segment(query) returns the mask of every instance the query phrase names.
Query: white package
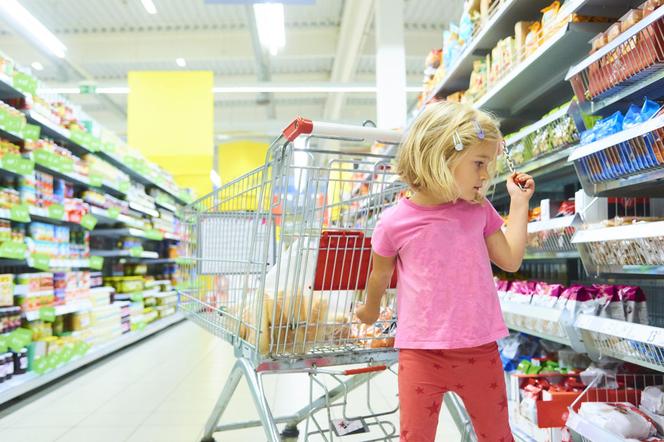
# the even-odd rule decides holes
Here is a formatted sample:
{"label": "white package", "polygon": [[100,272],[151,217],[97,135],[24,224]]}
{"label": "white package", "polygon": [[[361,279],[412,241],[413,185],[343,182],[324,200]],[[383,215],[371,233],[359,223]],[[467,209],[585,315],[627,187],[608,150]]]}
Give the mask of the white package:
{"label": "white package", "polygon": [[649,411],[660,415],[664,415],[664,386],[650,386],[645,388],[641,396],[641,406]]}
{"label": "white package", "polygon": [[590,421],[595,425],[624,438],[645,439],[655,435],[656,431],[655,427],[649,418],[630,403],[605,403],[583,402],[580,407],[579,414]]}

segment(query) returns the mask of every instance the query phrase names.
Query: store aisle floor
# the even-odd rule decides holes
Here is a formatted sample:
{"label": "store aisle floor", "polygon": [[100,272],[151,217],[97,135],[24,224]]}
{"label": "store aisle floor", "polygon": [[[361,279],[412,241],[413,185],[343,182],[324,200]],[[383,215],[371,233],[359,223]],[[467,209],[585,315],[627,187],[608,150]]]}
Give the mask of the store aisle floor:
{"label": "store aisle floor", "polygon": [[[202,428],[233,365],[234,359],[231,346],[189,322],[184,322],[83,371],[76,375],[0,412],[0,440],[16,442],[78,441],[191,442],[200,440]],[[302,375],[266,376],[265,385],[268,398],[275,415],[292,412],[306,404],[308,397],[308,378]],[[242,381],[226,413],[224,421],[256,419],[255,409],[246,385]],[[377,378],[373,405],[378,409],[396,404],[396,376],[386,372]],[[265,441],[263,429],[254,429],[216,434],[217,442]],[[454,442],[460,439],[455,427],[445,411],[438,431],[438,440]],[[360,390],[348,398],[350,403],[366,401],[366,391]],[[389,419],[398,425],[398,416]],[[342,440],[363,440],[351,437]],[[301,434],[304,429],[303,423],[300,427]]]}

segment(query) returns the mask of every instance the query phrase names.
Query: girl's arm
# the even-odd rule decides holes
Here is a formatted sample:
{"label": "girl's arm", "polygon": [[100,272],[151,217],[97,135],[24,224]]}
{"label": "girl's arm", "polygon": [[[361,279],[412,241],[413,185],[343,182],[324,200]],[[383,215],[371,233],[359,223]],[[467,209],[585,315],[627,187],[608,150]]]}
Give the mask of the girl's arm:
{"label": "girl's arm", "polygon": [[378,319],[380,314],[380,303],[383,296],[391,281],[395,266],[396,260],[396,256],[390,257],[384,257],[372,252],[373,267],[368,280],[366,304],[359,306],[356,312],[358,319],[364,323],[373,325]]}
{"label": "girl's arm", "polygon": [[[507,188],[511,198],[510,210],[505,231],[499,230],[485,239],[490,258],[495,265],[508,272],[516,272],[520,267],[524,256],[527,239],[527,232],[529,201],[535,190],[534,180],[527,174],[516,173],[508,178]],[[515,182],[522,183],[525,190],[521,190]]]}

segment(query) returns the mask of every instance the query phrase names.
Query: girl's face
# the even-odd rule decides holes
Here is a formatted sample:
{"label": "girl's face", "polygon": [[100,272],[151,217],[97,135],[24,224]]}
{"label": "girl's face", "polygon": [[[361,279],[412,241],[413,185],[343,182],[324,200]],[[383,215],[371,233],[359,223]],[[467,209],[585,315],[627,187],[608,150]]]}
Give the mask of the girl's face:
{"label": "girl's face", "polygon": [[461,193],[461,198],[468,201],[479,201],[481,196],[482,189],[486,184],[490,176],[488,168],[490,163],[495,160],[497,152],[496,142],[485,141],[471,146],[464,153],[459,160],[454,171],[455,180]]}

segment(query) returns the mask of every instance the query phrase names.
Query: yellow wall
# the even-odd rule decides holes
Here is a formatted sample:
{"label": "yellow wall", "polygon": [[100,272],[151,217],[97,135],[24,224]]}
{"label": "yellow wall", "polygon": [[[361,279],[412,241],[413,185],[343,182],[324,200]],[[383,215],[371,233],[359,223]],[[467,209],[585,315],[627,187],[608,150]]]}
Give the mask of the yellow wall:
{"label": "yellow wall", "polygon": [[219,166],[218,170],[221,177],[222,183],[227,183],[249,172],[265,163],[265,156],[269,145],[268,143],[245,140],[241,140],[218,144]]}
{"label": "yellow wall", "polygon": [[128,77],[130,91],[128,99],[128,141],[129,145],[140,150],[147,158],[163,167],[172,174],[180,186],[194,188],[198,196],[202,196],[211,191],[212,187],[209,177],[212,166],[214,135],[214,116],[213,73],[208,71],[169,71],[167,72],[129,72]]}

